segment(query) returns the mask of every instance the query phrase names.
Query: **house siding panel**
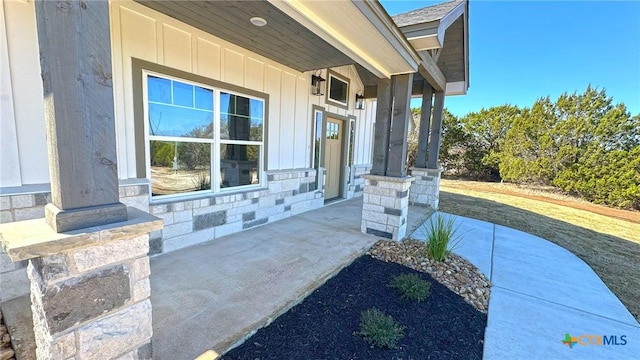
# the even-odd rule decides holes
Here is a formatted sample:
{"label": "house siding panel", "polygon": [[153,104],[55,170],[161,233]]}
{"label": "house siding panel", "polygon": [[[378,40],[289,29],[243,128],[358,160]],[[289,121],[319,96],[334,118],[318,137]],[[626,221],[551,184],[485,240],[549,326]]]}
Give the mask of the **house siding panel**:
{"label": "house siding panel", "polygon": [[4,6],[0,6],[0,80],[0,94],[1,98],[0,105],[0,151],[2,155],[2,161],[0,161],[0,184],[5,184],[8,186],[18,186],[22,185],[22,180],[20,174],[20,162],[18,148],[14,108],[14,103],[11,80],[11,71],[9,60],[4,10]]}
{"label": "house siding panel", "polygon": [[280,162],[278,169],[289,169],[294,167],[293,156],[294,158],[294,138],[295,122],[296,90],[296,75],[287,72],[282,73],[281,100],[281,106],[280,113],[281,119],[280,134],[279,153]]}
{"label": "house siding panel", "polygon": [[280,102],[281,96],[280,92],[281,86],[280,81],[282,71],[268,64],[265,79],[265,92],[270,94],[269,119],[267,137],[267,165],[269,169],[279,169],[280,167],[279,147],[280,139],[280,125],[281,121],[280,116]]}
{"label": "house siding panel", "polygon": [[[13,108],[13,116],[3,111],[2,118],[3,123],[0,148],[3,157],[7,156],[7,164],[3,164],[3,171],[5,165],[13,164],[18,166],[8,169],[11,175],[9,179],[5,179],[6,174],[2,176],[0,186],[19,186],[25,184],[36,184],[49,182],[49,177],[45,134],[43,88],[40,74],[39,49],[37,41],[37,35],[34,2],[4,1],[0,4],[3,8],[3,21],[6,28],[1,36],[6,36],[7,49],[0,49],[8,62],[2,70],[3,74],[8,71],[11,81],[6,83],[3,75],[3,101]],[[13,122],[13,126],[8,127],[9,132],[5,133],[5,122]],[[10,93],[10,98],[5,100],[4,96],[5,86]]]}
{"label": "house siding panel", "polygon": [[306,80],[310,77],[298,77],[296,83],[296,98],[301,99],[305,99],[305,101],[298,101],[296,105],[295,114],[295,119],[294,158],[294,168],[310,167],[310,156],[309,156],[311,149],[309,145],[311,134],[311,122],[308,102],[308,98],[310,90],[309,82]]}
{"label": "house siding panel", "polygon": [[197,40],[197,62],[198,64],[197,69],[199,75],[211,78],[220,78],[221,61],[220,56],[220,45],[219,45],[198,37]]}
{"label": "house siding panel", "polygon": [[245,70],[245,87],[257,91],[264,92],[264,62],[254,59],[250,57],[247,57],[247,64]]}
{"label": "house siding panel", "polygon": [[167,24],[163,24],[162,39],[162,44],[164,65],[187,72],[193,72],[192,65],[192,35],[188,32],[176,28]]}
{"label": "house siding panel", "polygon": [[245,56],[238,52],[225,48],[224,51],[223,81],[233,84],[239,85],[244,87],[244,66]]}

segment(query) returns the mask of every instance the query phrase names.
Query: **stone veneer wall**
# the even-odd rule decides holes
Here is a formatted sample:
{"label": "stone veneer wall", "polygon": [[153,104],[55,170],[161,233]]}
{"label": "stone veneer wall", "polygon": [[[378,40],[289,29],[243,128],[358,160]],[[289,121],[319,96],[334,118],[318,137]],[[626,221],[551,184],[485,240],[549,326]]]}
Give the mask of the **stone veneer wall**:
{"label": "stone veneer wall", "polygon": [[410,193],[409,201],[411,205],[422,206],[428,206],[436,210],[438,209],[439,203],[439,188],[442,169],[411,168],[411,175],[416,179],[411,188]]}
{"label": "stone veneer wall", "polygon": [[201,243],[257,226],[276,221],[308,211],[322,207],[324,203],[323,192],[316,190],[316,171],[312,169],[297,169],[293,170],[267,171],[268,188],[241,192],[233,194],[218,194],[212,197],[189,200],[174,200],[170,202],[150,205],[150,213],[164,220],[164,230],[151,234],[150,255],[164,253]]}
{"label": "stone veneer wall", "polygon": [[[50,191],[43,189],[32,189],[27,185],[27,191],[19,192],[21,190],[0,194],[0,223],[7,223],[40,218],[44,217],[44,206],[51,201]],[[26,271],[27,261],[13,263],[0,247],[0,293],[0,303],[5,301],[29,294],[29,282]],[[126,205],[148,212],[149,208],[149,185],[130,181],[125,181],[120,184],[120,201]]]}
{"label": "stone veneer wall", "polygon": [[[188,200],[174,200],[163,203],[149,205],[149,185],[135,180],[123,180],[120,185],[120,201],[125,204],[150,213],[163,219],[165,229],[150,233],[150,256],[209,241],[230,234],[322,207],[324,203],[323,191],[316,189],[316,173],[314,169],[297,169],[295,170],[267,171],[268,188],[229,194],[217,194],[211,197]],[[44,216],[44,206],[51,201],[49,191],[42,190],[28,193],[0,194],[0,223],[5,223],[40,218]],[[29,282],[26,271],[27,261],[14,263],[0,250],[0,303],[29,293]],[[364,179],[359,177],[368,171],[367,167],[357,168],[354,189],[355,195],[364,188]]]}
{"label": "stone veneer wall", "polygon": [[347,199],[350,199],[354,197],[358,197],[364,195],[364,187],[365,181],[362,175],[370,174],[369,173],[371,169],[371,165],[353,165],[354,177],[353,181],[348,187]]}
{"label": "stone veneer wall", "polygon": [[95,246],[85,247],[31,260],[28,267],[28,274],[31,281],[31,300],[38,359],[72,359],[76,360],[91,359],[151,359],[152,316],[150,294],[149,236],[144,234],[122,232],[114,240],[102,242]]}
{"label": "stone veneer wall", "polygon": [[409,190],[414,177],[393,177],[373,175],[362,175],[365,179],[361,231],[365,233],[381,237],[398,241],[402,240],[406,234],[409,199]]}

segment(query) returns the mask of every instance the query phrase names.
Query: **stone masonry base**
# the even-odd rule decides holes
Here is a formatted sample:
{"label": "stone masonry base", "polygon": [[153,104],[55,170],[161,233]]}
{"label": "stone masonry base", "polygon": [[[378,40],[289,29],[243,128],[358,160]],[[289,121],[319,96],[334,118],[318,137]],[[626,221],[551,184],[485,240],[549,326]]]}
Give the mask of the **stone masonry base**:
{"label": "stone masonry base", "polygon": [[128,221],[99,226],[62,234],[54,232],[43,219],[39,219],[0,225],[0,236],[1,244],[12,261],[28,261],[27,273],[29,278],[33,326],[37,348],[36,355],[38,359],[73,360],[102,359],[151,359],[152,315],[150,296],[149,232],[161,229],[162,224],[159,219],[137,209],[128,208]]}
{"label": "stone masonry base", "polygon": [[416,179],[414,183],[411,187],[411,190],[409,196],[409,204],[417,206],[428,206],[437,211],[439,204],[439,188],[442,169],[411,168],[411,175]]}
{"label": "stone masonry base", "polygon": [[403,178],[372,175],[363,175],[365,182],[364,187],[363,206],[361,232],[398,241],[402,240],[406,235],[409,200],[409,190],[414,179],[413,177],[403,177]]}

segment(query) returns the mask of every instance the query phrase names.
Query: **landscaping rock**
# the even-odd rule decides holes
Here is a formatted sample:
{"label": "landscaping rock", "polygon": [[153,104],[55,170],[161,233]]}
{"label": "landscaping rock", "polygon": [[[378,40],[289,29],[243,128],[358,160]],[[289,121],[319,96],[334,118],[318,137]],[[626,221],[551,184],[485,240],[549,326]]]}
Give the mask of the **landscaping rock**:
{"label": "landscaping rock", "polygon": [[8,330],[4,323],[2,312],[0,310],[0,360],[15,360],[14,357],[15,353],[12,347],[11,340]]}
{"label": "landscaping rock", "polygon": [[375,258],[387,262],[394,262],[428,274],[454,292],[462,297],[479,311],[487,314],[491,286],[490,281],[474,266],[466,260],[455,254],[449,254],[444,261],[438,262],[426,257],[426,243],[421,241],[408,239],[401,242],[382,240],[378,241],[367,253]]}

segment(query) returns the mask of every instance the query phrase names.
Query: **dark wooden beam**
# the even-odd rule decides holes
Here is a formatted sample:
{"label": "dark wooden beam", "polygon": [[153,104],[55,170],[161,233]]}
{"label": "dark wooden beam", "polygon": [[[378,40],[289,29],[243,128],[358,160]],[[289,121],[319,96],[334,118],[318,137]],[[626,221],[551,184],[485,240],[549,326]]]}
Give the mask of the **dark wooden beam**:
{"label": "dark wooden beam", "polygon": [[415,166],[419,168],[426,168],[427,162],[428,139],[430,128],[431,112],[433,96],[433,89],[427,81],[423,81],[422,101],[420,122],[418,138],[418,146]]}
{"label": "dark wooden beam", "polygon": [[432,169],[438,169],[438,161],[440,146],[440,142],[442,131],[442,118],[444,106],[444,92],[439,91],[435,93],[434,107],[430,141],[429,142],[429,147],[427,168]]}
{"label": "dark wooden beam", "polygon": [[436,91],[446,91],[446,86],[447,80],[445,76],[434,60],[431,57],[427,51],[419,51],[418,54],[420,55],[422,62],[418,69],[420,74],[425,78]]}
{"label": "dark wooden beam", "polygon": [[402,75],[396,75],[392,76],[393,88],[393,105],[391,131],[390,135],[388,161],[386,175],[396,177],[406,177],[406,171],[407,137],[409,119],[411,115],[410,106],[412,85],[413,83],[413,74],[404,74]]}
{"label": "dark wooden beam", "polygon": [[50,226],[60,232],[127,220],[126,206],[119,202],[116,149],[109,15],[109,4],[105,1],[72,1],[36,1],[36,15],[45,102],[45,117],[52,199],[52,203],[45,206],[45,215]]}
{"label": "dark wooden beam", "polygon": [[379,79],[377,87],[377,98],[376,117],[374,143],[373,161],[372,165],[371,174],[376,175],[386,175],[386,171],[388,159],[389,141],[393,100],[392,83],[392,79]]}

